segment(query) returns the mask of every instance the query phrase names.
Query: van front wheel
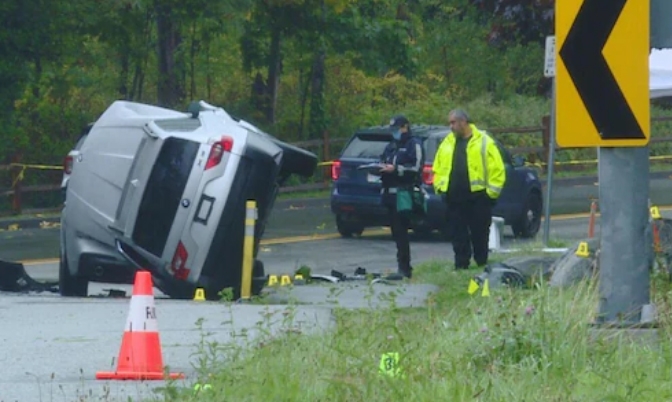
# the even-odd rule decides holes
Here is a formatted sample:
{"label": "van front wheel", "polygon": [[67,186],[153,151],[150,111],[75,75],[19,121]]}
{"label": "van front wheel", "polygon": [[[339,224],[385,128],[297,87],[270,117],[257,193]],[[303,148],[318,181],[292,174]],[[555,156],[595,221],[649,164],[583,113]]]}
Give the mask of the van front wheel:
{"label": "van front wheel", "polygon": [[66,257],[61,251],[59,262],[59,292],[61,296],[70,297],[86,297],[88,294],[88,281],[87,279],[70,273]]}

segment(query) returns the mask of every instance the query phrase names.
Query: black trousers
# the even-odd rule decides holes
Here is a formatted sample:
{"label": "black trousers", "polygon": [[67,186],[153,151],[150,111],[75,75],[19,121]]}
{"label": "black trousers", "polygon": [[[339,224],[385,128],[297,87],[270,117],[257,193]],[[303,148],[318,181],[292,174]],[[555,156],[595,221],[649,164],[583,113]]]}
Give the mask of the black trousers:
{"label": "black trousers", "polygon": [[410,263],[411,260],[410,251],[409,230],[410,226],[410,216],[406,213],[398,213],[396,209],[396,194],[386,194],[383,195],[383,204],[387,207],[390,219],[391,233],[396,245],[397,253],[396,257],[398,266],[398,271],[404,273],[408,273],[412,270]]}
{"label": "black trousers", "polygon": [[451,229],[454,255],[455,269],[465,269],[469,267],[472,254],[477,265],[482,266],[487,265],[489,252],[488,248],[490,227],[492,219],[492,209],[494,202],[484,193],[474,194],[469,200],[457,202],[448,200],[447,204],[448,210],[448,224]]}

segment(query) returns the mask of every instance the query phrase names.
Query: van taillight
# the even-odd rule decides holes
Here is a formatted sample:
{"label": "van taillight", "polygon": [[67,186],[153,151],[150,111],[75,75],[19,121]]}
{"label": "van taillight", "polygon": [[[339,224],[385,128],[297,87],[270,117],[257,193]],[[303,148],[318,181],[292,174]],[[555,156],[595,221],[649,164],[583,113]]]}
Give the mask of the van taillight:
{"label": "van taillight", "polygon": [[188,253],[185,247],[180,240],[176,251],[171,262],[171,269],[176,279],[186,280],[188,276],[190,271],[185,265],[188,257]]}
{"label": "van taillight", "polygon": [[332,180],[336,180],[339,178],[340,174],[341,166],[341,162],[337,160],[338,161],[334,161],[331,166],[331,174]]}
{"label": "van taillight", "polygon": [[431,164],[425,164],[423,168],[422,176],[422,180],[425,185],[432,185],[433,183],[433,176],[434,176]]}
{"label": "van taillight", "polygon": [[220,141],[214,143],[211,148],[205,168],[207,170],[218,165],[221,162],[224,152],[231,152],[233,145],[233,139],[228,136],[223,136]]}
{"label": "van taillight", "polygon": [[73,157],[69,155],[65,157],[63,164],[63,169],[65,174],[71,174],[73,165]]}

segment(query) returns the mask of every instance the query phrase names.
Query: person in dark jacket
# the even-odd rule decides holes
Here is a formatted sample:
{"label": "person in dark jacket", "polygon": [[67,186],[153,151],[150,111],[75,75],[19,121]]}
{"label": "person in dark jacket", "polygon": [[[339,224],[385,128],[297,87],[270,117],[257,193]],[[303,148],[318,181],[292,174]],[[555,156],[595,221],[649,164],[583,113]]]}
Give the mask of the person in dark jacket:
{"label": "person in dark jacket", "polygon": [[381,158],[382,165],[381,176],[383,204],[389,209],[392,236],[396,244],[397,254],[398,274],[411,279],[412,271],[409,238],[408,233],[412,211],[407,208],[403,202],[404,198],[400,201],[400,195],[412,196],[414,192],[420,187],[424,162],[424,154],[421,140],[412,134],[409,121],[404,115],[397,115],[391,119],[390,124],[393,134],[393,139],[386,147]]}

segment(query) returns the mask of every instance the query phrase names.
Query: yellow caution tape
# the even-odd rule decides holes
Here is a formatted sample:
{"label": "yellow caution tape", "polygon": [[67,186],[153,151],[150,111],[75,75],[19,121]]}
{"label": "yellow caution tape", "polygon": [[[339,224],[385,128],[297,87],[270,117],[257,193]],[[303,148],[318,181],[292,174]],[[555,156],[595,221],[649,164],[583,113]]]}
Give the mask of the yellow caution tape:
{"label": "yellow caution tape", "polygon": [[29,168],[33,169],[52,170],[61,170],[64,168],[61,166],[48,165],[32,164],[11,163],[9,166],[16,167],[21,167],[24,169]]}
{"label": "yellow caution tape", "polygon": [[64,168],[61,166],[54,166],[46,165],[32,164],[10,163],[9,166],[12,167],[20,167],[21,169],[13,181],[11,188],[14,188],[18,182],[23,180],[24,176],[25,170],[29,168],[47,170],[61,170]]}

